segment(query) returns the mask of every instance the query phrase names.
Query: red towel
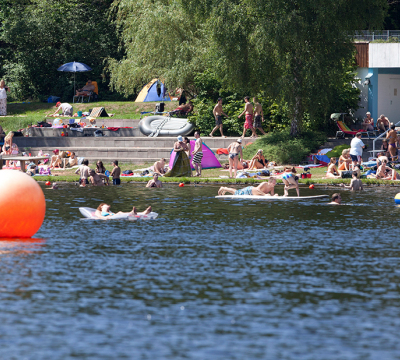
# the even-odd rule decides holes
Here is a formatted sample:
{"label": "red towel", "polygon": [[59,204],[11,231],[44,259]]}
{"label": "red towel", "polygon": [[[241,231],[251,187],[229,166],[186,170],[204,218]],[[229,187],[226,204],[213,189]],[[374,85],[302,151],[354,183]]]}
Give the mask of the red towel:
{"label": "red towel", "polygon": [[228,155],[229,153],[227,149],[228,148],[220,148],[216,150],[216,153],[219,155],[224,154]]}

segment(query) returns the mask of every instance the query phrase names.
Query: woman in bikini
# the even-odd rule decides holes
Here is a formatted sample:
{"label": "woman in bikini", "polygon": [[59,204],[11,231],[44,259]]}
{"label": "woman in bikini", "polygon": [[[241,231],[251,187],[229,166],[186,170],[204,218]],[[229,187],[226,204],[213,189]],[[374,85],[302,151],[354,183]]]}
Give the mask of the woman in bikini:
{"label": "woman in bikini", "polygon": [[295,188],[297,193],[297,196],[299,196],[299,191],[298,176],[295,175],[296,171],[294,167],[285,167],[284,170],[283,175],[282,173],[281,178],[285,186],[284,189],[284,196],[288,196],[288,190],[291,189]]}
{"label": "woman in bikini", "polygon": [[261,149],[259,149],[256,154],[251,160],[249,166],[249,170],[255,169],[259,169],[266,168],[268,163],[263,155],[263,150]]}
{"label": "woman in bikini", "polygon": [[340,174],[340,171],[346,171],[350,170],[352,161],[350,155],[350,149],[345,149],[342,151],[342,155],[339,158],[338,167],[338,171]]}
{"label": "woman in bikini", "polygon": [[236,142],[232,142],[228,147],[227,149],[229,152],[229,176],[231,179],[232,175],[232,167],[234,171],[234,178],[236,178],[238,166],[239,154],[240,156],[240,161],[243,162],[243,156],[241,142],[242,144],[242,140],[240,137]]}
{"label": "woman in bikini", "polygon": [[[115,213],[111,212],[110,209],[110,205],[109,205],[105,203],[101,203],[96,210],[95,215],[96,217],[101,218],[106,218],[110,216],[115,215]],[[127,214],[130,216],[134,216],[138,215],[137,210],[136,212],[136,207],[133,207],[132,211],[127,213],[121,212],[121,211],[116,214]],[[152,209],[150,205],[149,207],[141,214],[146,215],[152,212]]]}
{"label": "woman in bikini", "polygon": [[327,178],[340,178],[341,176],[338,171],[336,167],[336,157],[332,157],[330,160],[330,163],[329,163],[326,175]]}

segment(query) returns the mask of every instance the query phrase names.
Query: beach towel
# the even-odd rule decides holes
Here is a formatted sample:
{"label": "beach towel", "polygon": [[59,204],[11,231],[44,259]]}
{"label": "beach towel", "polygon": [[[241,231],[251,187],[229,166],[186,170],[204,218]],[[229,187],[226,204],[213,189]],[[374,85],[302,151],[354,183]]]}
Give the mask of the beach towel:
{"label": "beach towel", "polygon": [[192,176],[192,172],[189,159],[187,155],[184,151],[180,151],[175,158],[173,165],[170,171],[163,176],[168,177],[190,177]]}

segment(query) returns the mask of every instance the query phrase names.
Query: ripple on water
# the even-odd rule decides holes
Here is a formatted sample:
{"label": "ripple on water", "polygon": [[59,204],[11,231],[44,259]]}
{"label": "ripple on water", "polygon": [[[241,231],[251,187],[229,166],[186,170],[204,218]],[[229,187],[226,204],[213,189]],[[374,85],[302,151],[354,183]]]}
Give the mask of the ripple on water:
{"label": "ripple on water", "polygon": [[[184,187],[168,186],[162,190],[145,189],[142,185],[127,185],[104,189],[83,189],[62,183],[60,191],[46,191],[47,208],[46,219],[35,241],[0,241],[0,299],[3,309],[0,313],[0,358],[169,359],[375,359],[395,359],[400,352],[398,339],[400,298],[399,293],[400,256],[397,235],[399,209],[392,202],[396,189],[375,189],[356,194],[341,190],[343,200],[348,206],[327,206],[328,199],[292,201],[223,201],[214,198],[218,187]],[[150,205],[160,214],[156,221],[82,221],[78,207],[97,207],[100,202],[110,202],[114,211],[130,211],[134,204],[141,210]],[[302,189],[302,195],[317,195],[323,190]],[[327,190],[329,195],[338,190]]]}

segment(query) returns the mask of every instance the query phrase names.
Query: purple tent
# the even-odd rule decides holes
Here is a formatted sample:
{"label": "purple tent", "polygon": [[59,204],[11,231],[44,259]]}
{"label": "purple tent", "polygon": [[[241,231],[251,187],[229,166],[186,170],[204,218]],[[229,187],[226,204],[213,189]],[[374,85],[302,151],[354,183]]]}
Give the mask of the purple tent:
{"label": "purple tent", "polygon": [[[216,168],[218,168],[222,167],[220,163],[216,157],[213,151],[206,145],[205,145],[203,141],[203,156],[202,160],[201,165],[203,169]],[[190,154],[191,158],[190,159],[190,163],[193,171],[194,167],[192,161],[193,159],[192,154],[194,150],[195,145],[195,141],[191,139],[190,144],[191,149]],[[169,166],[172,169],[176,155],[176,153],[172,149],[170,157]]]}

